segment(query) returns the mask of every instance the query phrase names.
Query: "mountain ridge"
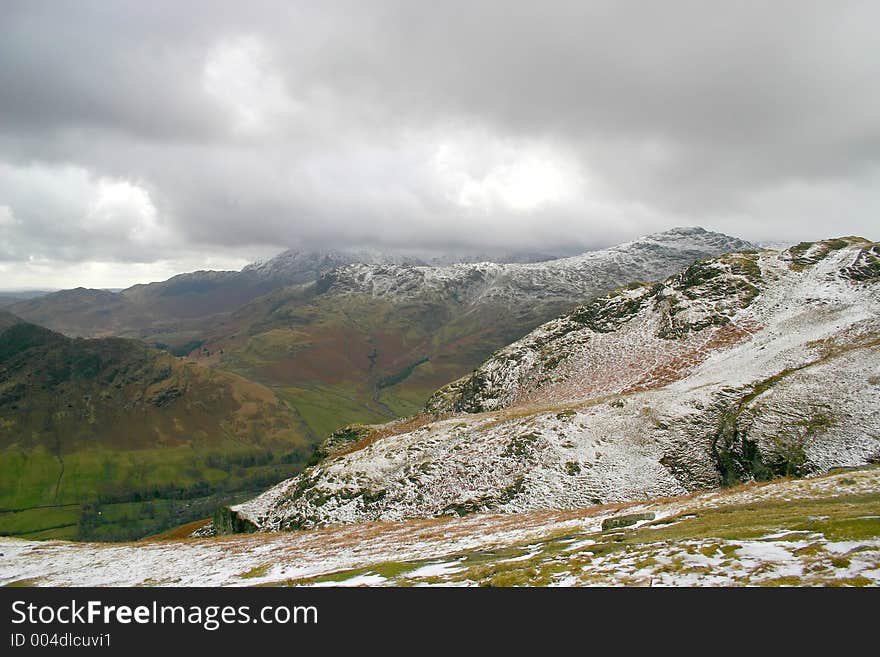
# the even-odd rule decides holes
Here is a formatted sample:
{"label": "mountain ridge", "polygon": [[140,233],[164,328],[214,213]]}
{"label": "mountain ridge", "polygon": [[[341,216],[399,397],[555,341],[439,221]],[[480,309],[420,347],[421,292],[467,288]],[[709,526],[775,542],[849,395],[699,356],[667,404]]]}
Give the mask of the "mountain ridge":
{"label": "mountain ridge", "polygon": [[562,508],[680,494],[749,479],[827,471],[833,467],[862,465],[880,457],[880,408],[878,404],[880,332],[880,246],[858,237],[799,244],[785,251],[730,254],[700,261],[662,282],[622,288],[545,325],[500,351],[472,374],[438,392],[428,406],[433,415],[355,439],[354,445],[229,512],[240,524],[263,530],[305,528],[330,524],[466,513]]}
{"label": "mountain ridge", "polygon": [[[163,281],[136,284],[118,291],[80,287],[41,294],[24,299],[11,295],[0,302],[22,318],[73,337],[100,337],[112,335],[142,339],[181,355],[191,350],[203,331],[220,317],[261,296],[283,287],[313,282],[329,271],[354,263],[427,265],[457,261],[468,256],[422,256],[368,249],[349,249],[297,250],[289,249],[269,259],[248,264],[240,270],[200,270],[178,274]],[[503,255],[501,257],[530,257],[522,254]]]}
{"label": "mountain ridge", "polygon": [[[581,302],[631,280],[669,275],[701,257],[752,245],[739,239],[699,229],[676,229],[605,250],[539,263],[517,264],[478,263],[433,267],[410,265],[348,265],[325,273],[314,283],[282,288],[249,303],[218,323],[192,356],[284,391],[289,401],[301,411],[317,439],[349,422],[368,422],[415,413],[437,388],[471,370],[497,349]],[[334,420],[324,409],[329,398],[335,406]]]}

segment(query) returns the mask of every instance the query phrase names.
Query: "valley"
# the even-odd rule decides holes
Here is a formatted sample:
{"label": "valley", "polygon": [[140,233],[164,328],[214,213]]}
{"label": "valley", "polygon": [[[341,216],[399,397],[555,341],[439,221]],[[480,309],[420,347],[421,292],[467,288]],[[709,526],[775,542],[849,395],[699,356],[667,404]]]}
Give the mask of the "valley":
{"label": "valley", "polygon": [[119,540],[140,537],[211,513],[212,508],[298,471],[312,450],[291,410],[269,389],[236,376],[199,367],[132,340],[118,338],[72,339],[0,312],[0,533],[48,538]]}

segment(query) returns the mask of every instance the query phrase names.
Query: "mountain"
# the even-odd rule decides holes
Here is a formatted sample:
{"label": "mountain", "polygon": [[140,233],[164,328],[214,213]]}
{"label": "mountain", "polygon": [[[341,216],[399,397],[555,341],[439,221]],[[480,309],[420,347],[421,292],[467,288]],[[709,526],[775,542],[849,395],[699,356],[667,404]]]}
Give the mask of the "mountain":
{"label": "mountain", "polygon": [[331,270],[311,284],[280,289],[255,300],[217,324],[194,355],[205,362],[273,387],[296,409],[317,439],[349,422],[375,422],[416,412],[438,387],[472,370],[495,350],[519,338],[542,323],[610,289],[633,280],[651,280],[671,274],[701,258],[753,246],[741,240],[698,228],[679,228],[629,243],[568,258],[525,264],[476,263],[434,267],[399,264],[354,264]]}
{"label": "mountain", "polygon": [[[677,269],[698,257],[745,243],[698,229],[679,229],[600,252],[538,264],[477,264],[431,267],[376,253],[288,253],[240,272],[196,272],[118,292],[77,288],[18,303],[11,307],[44,325],[63,325],[74,335],[101,335],[101,339],[71,339],[33,325],[17,326],[6,338],[31,331],[36,341],[16,357],[14,372],[6,363],[0,393],[9,405],[0,407],[0,447],[9,475],[0,496],[0,532],[88,538],[129,538],[160,530],[296,474],[318,440],[350,421],[381,421],[418,410],[436,388],[471,370],[496,349],[582,300],[628,279]],[[166,373],[188,382],[183,401],[151,404],[156,375]],[[214,404],[217,399],[232,396],[246,411]],[[133,336],[154,344],[166,339],[164,352],[127,338]],[[348,257],[374,263],[340,265]],[[185,362],[167,352],[192,353]],[[299,275],[312,282],[287,286]],[[123,383],[114,373],[119,368],[129,373]],[[265,412],[265,423],[250,410]],[[68,374],[55,385],[57,371]]]}
{"label": "mountain", "polygon": [[472,373],[439,390],[428,402],[426,414],[380,427],[352,427],[324,445],[324,461],[256,498],[218,514],[216,531],[293,529],[356,522],[468,514],[475,511],[510,512],[571,508],[676,495],[774,476],[813,474],[880,461],[880,244],[851,237],[797,245],[782,252],[739,252],[699,261],[660,283],[628,284],[544,325],[495,354]]}
{"label": "mountain", "polygon": [[201,515],[222,500],[233,500],[298,471],[309,451],[290,409],[267,388],[223,372],[208,370],[132,340],[118,338],[72,339],[0,311],[0,533],[48,537],[91,538],[135,538]]}
{"label": "mountain", "polygon": [[562,254],[552,251],[531,251],[527,250],[505,251],[501,250],[485,251],[454,251],[439,253],[415,250],[395,251],[384,251],[376,249],[362,248],[358,249],[298,250],[287,250],[265,261],[255,262],[242,269],[242,274],[253,274],[265,279],[280,279],[289,284],[309,283],[330,271],[353,264],[376,265],[443,266],[454,264],[483,262],[514,263],[537,262],[560,258]]}
{"label": "mountain", "polygon": [[240,271],[199,271],[180,274],[165,281],[135,285],[119,291],[79,288],[58,291],[0,292],[0,304],[14,307],[8,309],[23,318],[72,336],[92,337],[124,333],[143,338],[166,334],[180,319],[207,318],[233,310],[253,299],[281,287],[313,282],[329,271],[352,264],[389,265],[447,265],[452,263],[490,260],[502,262],[537,261],[546,253],[518,252],[474,255],[470,253],[453,254],[407,253],[385,252],[373,249],[326,249],[322,250],[287,250],[269,259],[247,265]]}
{"label": "mountain", "polygon": [[78,287],[78,288],[50,293],[43,296],[16,302],[7,306],[7,310],[28,321],[45,327],[63,331],[66,335],[77,336],[95,334],[104,335],[113,334],[117,327],[117,317],[121,316],[128,307],[127,300],[120,294],[105,290]]}
{"label": "mountain", "polygon": [[10,290],[0,289],[0,308],[26,300],[43,296],[50,293],[52,291],[44,290]]}
{"label": "mountain", "polygon": [[802,479],[785,479],[642,503],[616,504],[565,511],[478,515],[338,526],[313,532],[227,536],[217,539],[164,536],[125,545],[35,541],[0,537],[0,586],[598,586],[878,586],[880,577],[880,467]]}
{"label": "mountain", "polygon": [[[228,313],[261,296],[285,286],[312,283],[330,270],[356,263],[379,265],[414,265],[447,264],[476,256],[472,254],[446,255],[384,252],[368,249],[328,250],[288,250],[268,260],[251,264],[238,271],[198,271],[177,275],[165,281],[135,285],[120,291],[79,288],[49,293],[0,293],[0,305],[22,318],[72,337],[102,337],[110,335],[140,339],[182,356],[199,346],[202,334]],[[518,253],[495,255],[502,258],[535,258],[538,254]]]}
{"label": "mountain", "polygon": [[407,260],[377,253],[333,251],[285,252],[267,261],[246,266],[242,271],[198,271],[177,275],[165,281],[135,285],[117,292],[82,288],[61,291],[23,300],[10,300],[6,309],[22,318],[70,336],[97,337],[112,335],[141,339],[169,349],[181,355],[195,348],[202,331],[219,317],[256,298],[281,287],[314,281],[322,274],[336,267],[355,262],[407,262]]}
{"label": "mountain", "polygon": [[263,279],[276,279],[283,280],[288,284],[296,284],[312,282],[328,271],[351,264],[404,264],[419,265],[426,264],[426,261],[417,256],[389,253],[368,249],[346,250],[331,249],[320,251],[287,250],[266,261],[253,263],[242,269],[242,274],[253,275]]}

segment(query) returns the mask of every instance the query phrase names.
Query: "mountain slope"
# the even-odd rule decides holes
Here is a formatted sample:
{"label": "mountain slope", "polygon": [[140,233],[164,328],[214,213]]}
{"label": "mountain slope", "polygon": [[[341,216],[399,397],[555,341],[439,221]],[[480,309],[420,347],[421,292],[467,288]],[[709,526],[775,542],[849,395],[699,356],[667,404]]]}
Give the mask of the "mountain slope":
{"label": "mountain slope", "polygon": [[46,290],[0,290],[0,307],[2,307],[43,296],[51,292]]}
{"label": "mountain slope", "polygon": [[254,299],[284,286],[313,282],[324,273],[338,267],[358,262],[381,263],[422,263],[417,259],[374,252],[329,250],[325,251],[286,251],[267,261],[250,265],[240,271],[198,271],[177,275],[165,281],[135,285],[118,292],[80,288],[65,290],[26,300],[8,303],[7,310],[22,318],[70,336],[97,337],[112,335],[136,338],[165,346],[180,354],[186,353],[196,346],[202,333],[221,316],[234,310]]}
{"label": "mountain slope", "polygon": [[225,373],[206,370],[134,341],[120,338],[72,339],[0,312],[0,532],[33,535],[44,530],[50,536],[116,538],[138,536],[178,522],[243,491],[249,491],[296,472],[308,448],[290,410],[269,389]]}
{"label": "mountain slope", "polygon": [[416,412],[438,387],[473,369],[496,349],[515,340],[542,323],[599,294],[631,280],[649,280],[672,273],[702,257],[752,246],[741,240],[696,228],[681,228],[649,236],[638,241],[570,258],[527,264],[476,263],[437,267],[356,264],[332,270],[310,285],[281,289],[252,302],[218,325],[197,354],[210,363],[275,387],[301,414],[317,438],[348,422],[371,422]]}
{"label": "mountain slope", "polygon": [[799,245],[784,252],[738,253],[701,261],[659,284],[629,285],[545,325],[496,354],[472,374],[442,389],[429,401],[430,416],[355,436],[354,442],[301,475],[230,511],[218,524],[264,529],[289,529],[339,523],[424,517],[490,510],[508,512],[581,506],[680,494],[739,481],[827,471],[833,467],[860,465],[880,459],[880,246],[855,237]]}
{"label": "mountain slope", "polygon": [[[180,355],[187,353],[197,346],[203,333],[224,315],[261,296],[283,287],[311,283],[329,271],[352,264],[385,265],[431,265],[473,261],[474,255],[465,253],[445,255],[385,252],[367,249],[327,249],[323,250],[287,250],[267,260],[253,263],[238,271],[199,271],[180,274],[164,281],[135,285],[118,292],[81,288],[46,294],[42,292],[0,294],[0,304],[24,319],[70,336],[97,337],[112,335],[135,338],[158,344]],[[536,259],[538,255],[523,253],[499,254],[493,256],[500,262]]]}

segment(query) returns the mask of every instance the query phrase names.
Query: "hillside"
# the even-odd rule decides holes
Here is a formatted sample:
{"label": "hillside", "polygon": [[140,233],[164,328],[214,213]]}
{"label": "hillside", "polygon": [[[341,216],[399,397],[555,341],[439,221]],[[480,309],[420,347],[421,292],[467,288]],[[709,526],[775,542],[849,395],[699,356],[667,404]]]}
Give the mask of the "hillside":
{"label": "hillside", "polygon": [[152,540],[123,545],[45,542],[0,538],[0,586],[385,586],[389,585],[540,586],[624,585],[631,586],[880,586],[880,471],[877,467],[813,478],[754,484],[678,498],[573,510],[500,515],[491,514],[340,526],[327,529],[283,534],[265,533],[198,539]]}
{"label": "hillside", "polygon": [[437,388],[471,371],[494,351],[543,323],[604,292],[634,280],[651,280],[669,275],[704,257],[752,246],[742,240],[696,228],[682,228],[648,236],[637,241],[569,258],[526,264],[475,263],[436,267],[390,264],[356,264],[331,270],[313,284],[280,289],[252,302],[218,324],[194,355],[211,364],[274,387],[300,414],[317,439],[349,422],[376,422],[417,412]]}
{"label": "hillside", "polygon": [[284,286],[313,282],[322,274],[335,268],[356,262],[390,263],[419,261],[385,254],[361,251],[331,251],[286,251],[267,261],[249,265],[241,271],[198,271],[177,275],[165,281],[134,285],[118,292],[81,288],[61,291],[25,300],[10,300],[6,309],[24,319],[70,336],[91,337],[115,336],[136,338],[166,348],[179,355],[186,354],[200,343],[200,337],[217,319],[254,299]]}
{"label": "hillside", "polygon": [[630,284],[546,324],[497,353],[474,372],[437,392],[428,403],[428,415],[384,427],[350,432],[321,464],[219,517],[218,529],[295,529],[343,523],[467,514],[479,511],[514,512],[566,508],[675,495],[756,479],[827,472],[830,468],[862,465],[880,459],[880,246],[856,237],[801,244],[782,252],[741,252],[700,261],[658,284]]}
{"label": "hillside", "polygon": [[0,308],[31,299],[39,297],[49,293],[49,291],[41,290],[10,290],[0,289]]}
{"label": "hillside", "polygon": [[[135,285],[117,292],[79,287],[47,294],[40,292],[0,294],[0,305],[26,320],[73,337],[97,337],[114,336],[136,338],[169,350],[178,355],[185,355],[200,345],[205,333],[224,316],[258,297],[287,286],[313,283],[324,274],[338,268],[357,263],[372,265],[434,265],[473,261],[476,255],[468,253],[441,255],[386,252],[368,249],[327,249],[323,250],[287,250],[267,260],[253,263],[238,271],[199,271],[180,274],[164,281]],[[538,259],[540,253],[493,253],[490,257],[502,262]]]}
{"label": "hillside", "polygon": [[228,374],[207,370],[135,341],[120,338],[72,339],[0,312],[0,533],[77,538],[133,538],[196,517],[210,508],[296,472],[309,450],[290,410],[269,389]]}

